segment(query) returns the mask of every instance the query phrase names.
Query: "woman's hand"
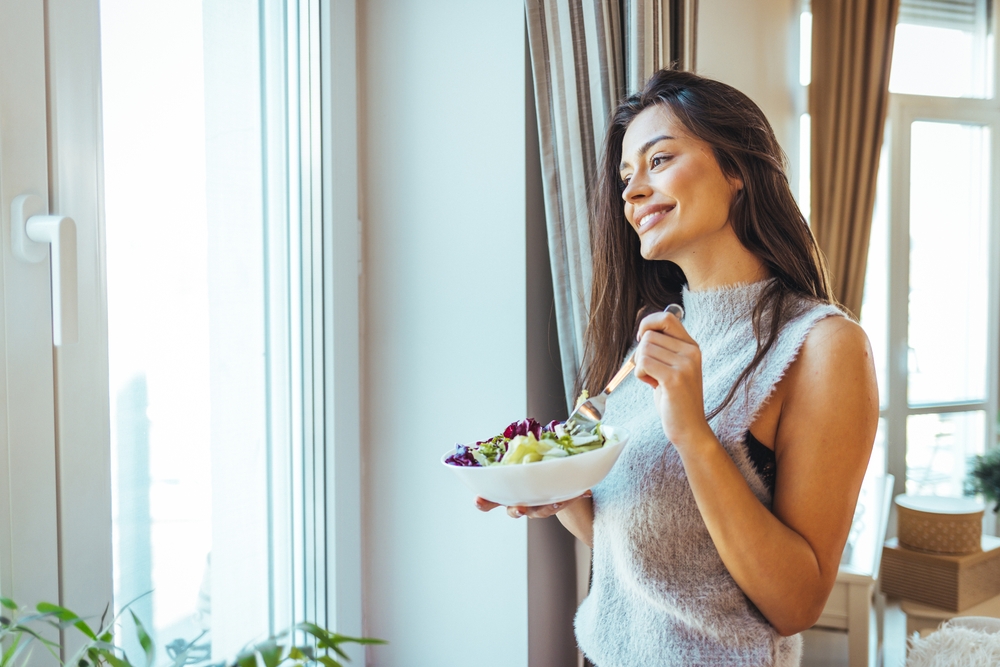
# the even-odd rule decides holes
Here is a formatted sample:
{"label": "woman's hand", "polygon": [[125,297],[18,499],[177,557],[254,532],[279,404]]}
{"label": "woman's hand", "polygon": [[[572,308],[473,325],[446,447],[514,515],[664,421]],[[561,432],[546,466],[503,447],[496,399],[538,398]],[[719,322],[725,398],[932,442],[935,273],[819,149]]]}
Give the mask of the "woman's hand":
{"label": "woman's hand", "polygon": [[707,436],[714,437],[705,417],[703,397],[701,353],[699,347],[686,331],[678,318],[670,313],[659,312],[647,316],[641,321],[637,336],[639,343],[634,356],[636,377],[654,388],[654,397],[666,437],[677,446],[683,446]]}
{"label": "woman's hand", "polygon": [[[526,506],[507,506],[507,514],[515,519],[524,516],[531,518],[544,518],[555,515],[567,530],[588,546],[593,546],[593,507],[591,499],[592,493],[588,490],[578,497],[559,503],[547,505],[530,507]],[[500,505],[477,496],[475,503],[478,509],[485,512],[494,509]]]}
{"label": "woman's hand", "polygon": [[[571,504],[583,498],[590,498],[592,494],[589,490],[577,497],[560,503],[538,506],[509,506],[506,508],[509,516],[513,518],[520,518],[524,516],[531,518],[546,518],[556,514],[564,509]],[[475,505],[480,511],[487,512],[501,505],[480,497],[475,497]]]}

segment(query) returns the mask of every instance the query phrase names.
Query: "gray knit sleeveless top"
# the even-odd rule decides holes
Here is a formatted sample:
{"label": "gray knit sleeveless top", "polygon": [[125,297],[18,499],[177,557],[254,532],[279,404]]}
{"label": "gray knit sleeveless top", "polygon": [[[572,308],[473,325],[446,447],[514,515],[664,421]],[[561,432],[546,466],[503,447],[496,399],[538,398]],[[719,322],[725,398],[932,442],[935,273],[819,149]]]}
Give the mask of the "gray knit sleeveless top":
{"label": "gray knit sleeveless top", "polygon": [[[596,667],[690,667],[694,665],[764,667],[785,667],[800,664],[801,637],[781,637],[739,588],[723,564],[696,505],[679,453],[666,439],[653,400],[653,389],[630,375],[609,398],[604,422],[627,430],[630,440],[610,474],[593,489],[594,541],[591,590],[574,619],[579,646]],[[748,365],[757,349],[750,317],[766,281],[715,290],[683,293],[685,327],[702,351],[704,400],[706,413],[721,403],[740,372]],[[794,303],[793,315],[749,383],[739,390],[729,407],[712,419],[710,425],[760,501],[770,509],[772,497],[747,455],[743,439],[757,413],[798,352],[809,331],[822,318],[843,314],[836,307],[801,300]]]}

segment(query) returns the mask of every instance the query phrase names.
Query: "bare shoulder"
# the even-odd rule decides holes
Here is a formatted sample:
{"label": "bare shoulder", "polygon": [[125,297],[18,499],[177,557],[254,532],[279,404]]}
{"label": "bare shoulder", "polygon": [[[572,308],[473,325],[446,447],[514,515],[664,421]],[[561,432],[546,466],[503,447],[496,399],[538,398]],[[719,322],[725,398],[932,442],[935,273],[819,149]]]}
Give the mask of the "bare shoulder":
{"label": "bare shoulder", "polygon": [[790,367],[783,381],[783,397],[780,413],[779,432],[784,431],[786,443],[790,434],[793,441],[800,442],[803,433],[819,428],[829,435],[844,438],[846,430],[859,428],[862,442],[868,440],[867,431],[874,431],[878,414],[878,392],[871,349],[867,336],[859,324],[845,317],[828,317],[818,322],[809,333],[797,357]]}
{"label": "bare shoulder", "polygon": [[856,323],[845,317],[830,316],[818,321],[810,331],[797,355],[776,387],[773,395],[761,411],[751,430],[759,440],[778,449],[776,435],[780,425],[784,426],[783,432],[788,433],[795,422],[807,422],[834,405],[846,407],[838,394],[848,390],[857,399],[857,389],[862,388],[862,394],[877,394],[871,350],[865,331]]}
{"label": "bare shoulder", "polygon": [[801,382],[813,383],[817,380],[822,380],[821,384],[846,382],[855,383],[865,378],[874,383],[874,366],[870,343],[861,325],[845,317],[826,317],[815,324],[807,336],[795,361],[789,369],[789,384],[797,385]]}

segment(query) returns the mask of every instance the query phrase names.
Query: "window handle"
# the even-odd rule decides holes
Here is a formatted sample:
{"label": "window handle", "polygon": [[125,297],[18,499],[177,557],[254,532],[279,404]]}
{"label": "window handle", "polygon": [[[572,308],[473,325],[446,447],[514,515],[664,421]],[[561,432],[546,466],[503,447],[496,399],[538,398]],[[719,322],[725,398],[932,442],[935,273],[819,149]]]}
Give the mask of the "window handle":
{"label": "window handle", "polygon": [[51,263],[53,342],[56,346],[74,343],[78,341],[78,329],[77,244],[75,222],[69,217],[47,214],[47,206],[43,199],[37,195],[25,194],[15,198],[11,205],[12,248],[14,255],[25,262],[36,263],[43,261],[51,252]]}

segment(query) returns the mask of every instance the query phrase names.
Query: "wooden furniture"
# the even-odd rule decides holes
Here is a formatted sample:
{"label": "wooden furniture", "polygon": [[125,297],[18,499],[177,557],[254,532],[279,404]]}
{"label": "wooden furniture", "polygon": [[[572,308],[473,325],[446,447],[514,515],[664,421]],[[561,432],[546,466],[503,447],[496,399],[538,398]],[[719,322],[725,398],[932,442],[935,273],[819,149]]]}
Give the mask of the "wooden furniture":
{"label": "wooden furniture", "polygon": [[922,637],[936,630],[943,622],[959,617],[990,617],[1000,619],[1000,596],[996,596],[959,612],[950,611],[906,600],[900,600],[900,607],[906,616],[906,630],[908,636],[918,631]]}
{"label": "wooden furniture", "polygon": [[813,627],[847,632],[849,665],[853,667],[876,667],[879,641],[873,598],[878,575],[892,496],[894,476],[866,478],[861,490],[848,544],[841,563],[836,583],[819,620]]}
{"label": "wooden furniture", "polygon": [[881,590],[885,595],[955,612],[964,610],[1000,594],[1000,538],[986,535],[979,535],[980,548],[976,552],[960,555],[923,553],[900,546],[896,538],[887,540],[883,549],[881,579]]}

